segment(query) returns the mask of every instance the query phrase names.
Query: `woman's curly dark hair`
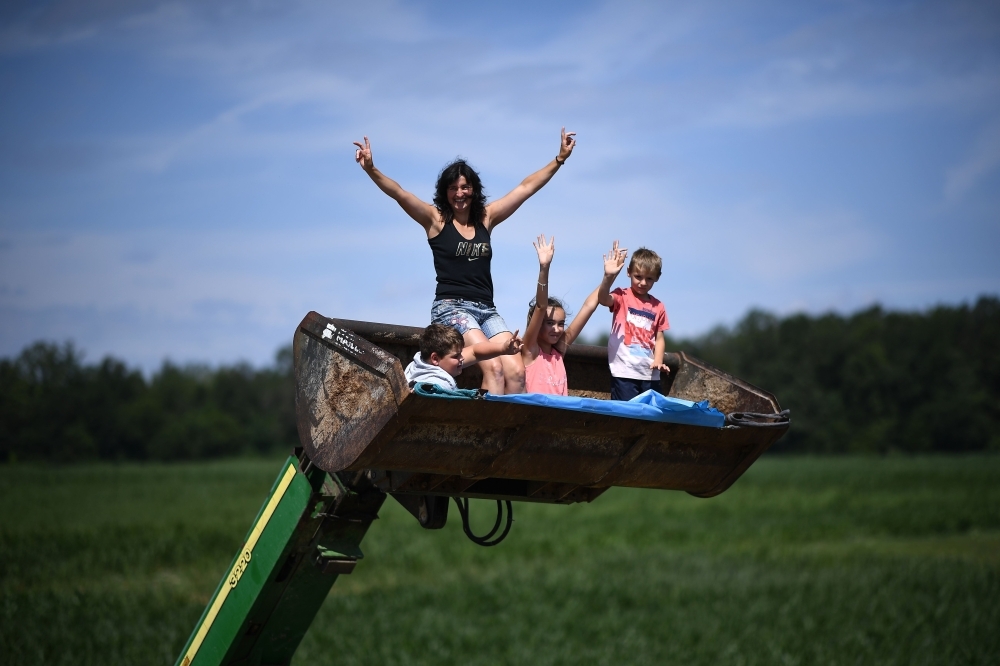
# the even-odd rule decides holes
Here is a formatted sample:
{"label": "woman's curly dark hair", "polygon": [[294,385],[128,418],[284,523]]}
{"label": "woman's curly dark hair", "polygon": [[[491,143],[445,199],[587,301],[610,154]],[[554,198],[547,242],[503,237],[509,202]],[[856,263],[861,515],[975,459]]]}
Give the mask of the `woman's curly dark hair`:
{"label": "woman's curly dark hair", "polygon": [[454,213],[448,202],[447,193],[448,187],[463,176],[473,189],[473,195],[470,207],[469,221],[474,224],[482,224],[485,217],[486,198],[480,177],[476,171],[463,159],[457,159],[445,167],[440,173],[436,183],[433,203],[439,211],[446,225],[454,220]]}

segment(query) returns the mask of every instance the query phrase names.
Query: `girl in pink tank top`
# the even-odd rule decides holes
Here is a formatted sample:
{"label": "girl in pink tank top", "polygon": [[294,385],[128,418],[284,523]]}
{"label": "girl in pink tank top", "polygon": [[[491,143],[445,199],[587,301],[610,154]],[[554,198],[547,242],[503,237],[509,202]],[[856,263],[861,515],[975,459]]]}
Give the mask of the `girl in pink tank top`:
{"label": "girl in pink tank top", "polygon": [[[549,269],[554,253],[554,236],[547,241],[542,234],[534,244],[539,258],[539,274],[535,297],[529,304],[528,323],[523,337],[524,343],[521,353],[525,368],[525,392],[568,395],[566,374],[563,358],[566,349],[580,334],[598,305],[596,289],[588,296],[575,319],[566,327],[566,309],[562,302],[548,296],[548,281]],[[625,250],[618,250],[616,241],[611,254],[623,262]]]}

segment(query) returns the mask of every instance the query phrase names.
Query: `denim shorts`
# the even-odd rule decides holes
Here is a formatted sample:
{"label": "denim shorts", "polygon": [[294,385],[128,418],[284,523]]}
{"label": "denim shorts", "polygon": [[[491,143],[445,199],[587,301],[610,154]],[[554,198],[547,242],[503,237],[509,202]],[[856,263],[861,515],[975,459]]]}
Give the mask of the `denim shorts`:
{"label": "denim shorts", "polygon": [[431,311],[431,322],[441,324],[454,328],[463,335],[470,330],[481,330],[488,339],[505,332],[510,332],[503,319],[493,306],[481,303],[459,299],[444,299],[433,301]]}

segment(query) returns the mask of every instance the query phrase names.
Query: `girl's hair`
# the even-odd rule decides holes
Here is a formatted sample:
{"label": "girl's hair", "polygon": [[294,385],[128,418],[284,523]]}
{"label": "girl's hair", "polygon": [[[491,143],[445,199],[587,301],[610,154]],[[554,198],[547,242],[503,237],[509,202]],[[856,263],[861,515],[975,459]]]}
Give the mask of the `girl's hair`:
{"label": "girl's hair", "polygon": [[454,218],[454,213],[448,202],[447,193],[449,186],[456,182],[458,178],[464,176],[473,189],[469,219],[472,224],[481,224],[485,216],[486,197],[479,174],[463,159],[457,159],[445,167],[440,173],[436,183],[433,203],[440,213],[445,224],[451,223]]}
{"label": "girl's hair", "polygon": [[[557,307],[564,310],[565,314],[569,314],[568,310],[560,299],[550,296],[548,298],[546,310],[550,307]],[[536,306],[536,299],[533,297],[529,303],[529,308],[527,316],[527,322],[526,326],[530,324],[531,318]]]}
{"label": "girl's hair", "polygon": [[431,353],[435,353],[440,357],[444,357],[458,349],[462,349],[464,345],[463,337],[456,329],[440,324],[434,323],[425,328],[420,338],[419,347],[422,359],[426,362],[430,362]]}

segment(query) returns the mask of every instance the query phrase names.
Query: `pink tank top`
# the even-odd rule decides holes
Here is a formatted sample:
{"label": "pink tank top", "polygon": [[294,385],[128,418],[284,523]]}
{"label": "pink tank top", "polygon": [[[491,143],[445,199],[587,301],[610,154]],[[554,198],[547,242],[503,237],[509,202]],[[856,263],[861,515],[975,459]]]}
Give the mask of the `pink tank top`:
{"label": "pink tank top", "polygon": [[562,356],[557,349],[552,348],[552,354],[545,354],[542,350],[533,362],[525,368],[525,374],[526,392],[562,395],[567,396],[567,381],[565,368]]}

